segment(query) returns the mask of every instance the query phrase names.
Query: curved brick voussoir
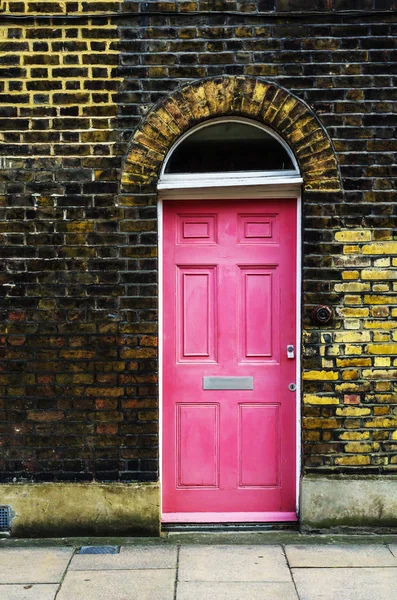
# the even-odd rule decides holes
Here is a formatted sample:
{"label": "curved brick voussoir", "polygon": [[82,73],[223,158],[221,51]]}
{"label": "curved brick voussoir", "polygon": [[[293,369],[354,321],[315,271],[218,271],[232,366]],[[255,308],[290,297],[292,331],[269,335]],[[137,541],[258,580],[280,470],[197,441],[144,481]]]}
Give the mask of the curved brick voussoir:
{"label": "curved brick voussoir", "polygon": [[202,79],[186,85],[158,103],[143,120],[139,128],[135,133],[126,161],[122,181],[123,185],[139,185],[142,190],[147,185],[153,186],[159,175],[161,164],[177,139],[190,128],[204,121],[222,116],[236,115],[256,120],[272,128],[284,138],[296,156],[304,182],[305,190],[322,192],[337,192],[341,190],[340,177],[336,157],[330,140],[316,115],[307,104],[284,88],[274,83],[257,77],[233,76],[224,76]]}

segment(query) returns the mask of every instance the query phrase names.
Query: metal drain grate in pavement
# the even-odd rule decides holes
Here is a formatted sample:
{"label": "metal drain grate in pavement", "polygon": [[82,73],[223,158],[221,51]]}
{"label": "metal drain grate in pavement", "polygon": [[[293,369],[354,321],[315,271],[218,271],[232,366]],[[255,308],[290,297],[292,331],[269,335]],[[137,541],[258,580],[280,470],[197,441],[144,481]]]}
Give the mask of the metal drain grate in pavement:
{"label": "metal drain grate in pavement", "polygon": [[77,553],[78,554],[115,554],[119,553],[120,547],[118,546],[82,546]]}
{"label": "metal drain grate in pavement", "polygon": [[11,527],[11,520],[10,507],[8,506],[0,506],[0,532],[9,532]]}

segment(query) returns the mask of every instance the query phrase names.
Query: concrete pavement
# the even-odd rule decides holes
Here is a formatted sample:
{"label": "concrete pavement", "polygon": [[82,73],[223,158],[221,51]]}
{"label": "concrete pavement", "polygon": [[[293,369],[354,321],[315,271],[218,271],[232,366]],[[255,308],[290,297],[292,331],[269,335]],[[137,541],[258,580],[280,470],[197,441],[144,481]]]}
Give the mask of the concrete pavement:
{"label": "concrete pavement", "polygon": [[[0,600],[253,600],[395,600],[397,587],[397,536],[368,537],[311,536],[280,534],[264,535],[197,535],[170,534],[164,538],[154,539],[90,540],[0,540]],[[118,554],[78,554],[80,545],[108,545],[115,542],[120,546]]]}

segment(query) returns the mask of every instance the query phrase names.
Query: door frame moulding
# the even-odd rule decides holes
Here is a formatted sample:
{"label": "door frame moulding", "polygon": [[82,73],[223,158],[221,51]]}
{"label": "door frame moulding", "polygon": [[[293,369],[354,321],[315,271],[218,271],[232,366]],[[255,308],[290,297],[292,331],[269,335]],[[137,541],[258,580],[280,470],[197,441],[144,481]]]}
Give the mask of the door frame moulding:
{"label": "door frame moulding", "polygon": [[[169,200],[203,200],[264,199],[296,199],[297,205],[296,289],[296,440],[296,515],[291,513],[253,513],[250,522],[282,522],[295,521],[299,518],[300,496],[301,450],[301,295],[301,245],[302,241],[301,226],[301,179],[298,175],[293,183],[288,177],[276,184],[250,185],[250,178],[242,179],[237,186],[232,185],[214,186],[201,188],[196,185],[200,175],[192,174],[190,178],[186,178],[186,187],[161,188],[161,180],[159,180],[157,209],[158,215],[158,269],[159,285],[158,298],[159,320],[159,442],[160,486],[160,518],[163,523],[214,522],[247,522],[246,513],[230,513],[226,516],[222,513],[207,513],[203,515],[196,513],[178,515],[174,514],[164,515],[162,511],[162,497],[163,431],[163,276],[163,203]],[[228,173],[218,173],[219,179],[227,180]]]}

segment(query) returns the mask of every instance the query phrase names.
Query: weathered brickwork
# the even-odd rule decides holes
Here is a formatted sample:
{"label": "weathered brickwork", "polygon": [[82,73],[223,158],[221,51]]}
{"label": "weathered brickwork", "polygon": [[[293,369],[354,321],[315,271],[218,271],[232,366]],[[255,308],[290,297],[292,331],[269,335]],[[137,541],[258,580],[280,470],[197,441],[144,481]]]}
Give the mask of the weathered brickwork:
{"label": "weathered brickwork", "polygon": [[308,352],[314,356],[321,356],[321,369],[306,370],[303,376],[309,391],[302,396],[305,408],[304,433],[307,467],[331,466],[355,469],[365,466],[391,470],[396,468],[397,460],[397,320],[396,297],[397,263],[397,245],[390,232],[382,231],[382,241],[373,241],[377,236],[374,230],[356,228],[334,232],[335,242],[342,244],[341,253],[332,257],[335,268],[343,267],[342,280],[333,284],[333,290],[341,297],[336,309],[339,320],[339,328],[315,333],[305,332]]}
{"label": "weathered brickwork", "polygon": [[[303,207],[303,467],[309,471],[390,471],[397,466],[397,240],[395,234],[396,22],[394,1],[364,0],[360,3],[344,0],[321,0],[311,3],[295,0],[144,2],[57,1],[38,2],[3,0],[0,10],[1,268],[0,464],[1,480],[72,481],[156,481],[158,474],[157,260],[156,183],[161,162],[175,139],[192,125],[218,114],[242,114],[273,126],[286,139],[297,156],[304,180]],[[310,319],[314,304],[331,304],[336,315],[330,325],[319,328]]]}

